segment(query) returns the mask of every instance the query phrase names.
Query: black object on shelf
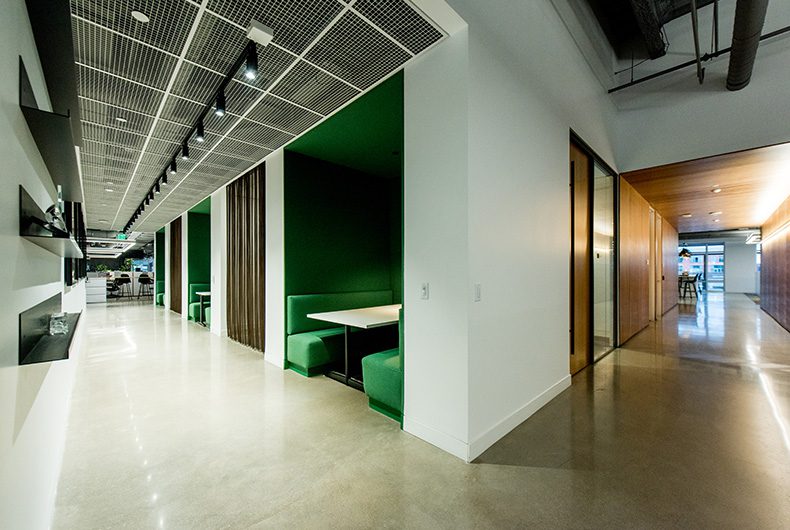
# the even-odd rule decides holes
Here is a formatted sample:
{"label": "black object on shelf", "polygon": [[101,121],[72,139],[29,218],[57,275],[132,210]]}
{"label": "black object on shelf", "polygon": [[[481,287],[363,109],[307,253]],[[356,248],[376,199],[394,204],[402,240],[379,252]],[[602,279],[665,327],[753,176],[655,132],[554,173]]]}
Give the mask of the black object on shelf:
{"label": "black object on shelf", "polygon": [[83,258],[84,256],[76,241],[67,231],[63,230],[55,224],[47,220],[45,215],[24,188],[20,184],[19,188],[20,200],[20,236],[57,255],[67,258]]}
{"label": "black object on shelf", "polygon": [[76,156],[72,122],[70,115],[51,112],[39,109],[34,97],[23,61],[20,56],[20,107],[32,136],[55,185],[61,187],[63,199],[74,202],[82,202],[82,192]]}
{"label": "black object on shelf", "polygon": [[22,365],[68,359],[70,347],[81,313],[67,313],[65,318],[68,328],[68,333],[61,335],[49,335],[49,322],[51,315],[61,311],[61,293],[52,297],[21,313],[19,317],[19,365]]}

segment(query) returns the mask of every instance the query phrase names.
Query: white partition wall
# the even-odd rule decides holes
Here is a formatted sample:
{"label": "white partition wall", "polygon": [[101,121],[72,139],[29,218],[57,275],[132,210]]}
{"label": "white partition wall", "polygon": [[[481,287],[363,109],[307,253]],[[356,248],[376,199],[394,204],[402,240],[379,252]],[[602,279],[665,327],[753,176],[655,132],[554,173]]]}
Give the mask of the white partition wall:
{"label": "white partition wall", "polygon": [[182,240],[181,256],[177,257],[181,260],[181,319],[188,319],[189,292],[188,259],[188,232],[189,228],[188,224],[189,212],[184,212],[181,216],[181,242]]}
{"label": "white partition wall", "polygon": [[211,195],[211,316],[211,323],[210,328],[212,333],[222,336],[227,336],[227,307],[226,300],[227,278],[227,199],[226,189],[224,186]]}
{"label": "white partition wall", "polygon": [[279,149],[266,158],[266,187],[265,191],[266,203],[266,247],[265,282],[266,286],[265,301],[265,346],[264,359],[271,363],[283,368],[285,360],[285,321],[284,248],[284,149]]}
{"label": "white partition wall", "polygon": [[164,308],[169,309],[170,305],[171,288],[170,285],[171,280],[170,265],[172,257],[171,254],[170,241],[171,227],[169,222],[164,228],[165,239],[164,243],[165,257],[165,275]]}

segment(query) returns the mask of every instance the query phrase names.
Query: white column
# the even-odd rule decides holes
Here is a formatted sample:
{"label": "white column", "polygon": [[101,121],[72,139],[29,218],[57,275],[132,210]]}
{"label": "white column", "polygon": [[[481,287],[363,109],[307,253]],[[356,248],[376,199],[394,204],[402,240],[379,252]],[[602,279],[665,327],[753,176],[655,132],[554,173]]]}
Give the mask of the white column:
{"label": "white column", "polygon": [[265,266],[265,360],[280,367],[284,367],[285,355],[284,242],[284,151],[281,149],[269,155],[266,161],[265,218],[266,243]]}
{"label": "white column", "polygon": [[172,279],[170,275],[171,252],[170,243],[171,228],[170,223],[165,225],[165,239],[164,243],[165,255],[165,280],[164,303],[164,307],[169,310],[170,306],[171,289],[170,284]]}
{"label": "white column", "polygon": [[211,227],[210,231],[211,245],[211,320],[210,331],[220,336],[227,336],[227,308],[226,303],[227,269],[227,216],[226,187],[224,186],[211,195]]}

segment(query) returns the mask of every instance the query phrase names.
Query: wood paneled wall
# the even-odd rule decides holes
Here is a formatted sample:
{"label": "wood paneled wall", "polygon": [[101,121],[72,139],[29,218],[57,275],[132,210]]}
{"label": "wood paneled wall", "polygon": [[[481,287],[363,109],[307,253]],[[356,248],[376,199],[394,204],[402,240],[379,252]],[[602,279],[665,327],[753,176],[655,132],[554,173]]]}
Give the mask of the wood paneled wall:
{"label": "wood paneled wall", "polygon": [[592,266],[591,253],[592,230],[591,213],[591,160],[588,154],[572,143],[570,147],[570,153],[572,193],[572,251],[571,314],[572,331],[571,338],[570,373],[574,374],[586,367],[590,362],[592,350],[591,271]]}
{"label": "wood paneled wall", "polygon": [[265,165],[263,163],[227,186],[227,328],[229,337],[260,351],[264,351],[265,285]]}
{"label": "wood paneled wall", "polygon": [[180,216],[170,223],[170,256],[169,273],[168,277],[170,290],[170,309],[175,312],[180,314],[182,305],[182,220]]}
{"label": "wood paneled wall", "polygon": [[761,291],[760,296],[762,309],[770,315],[786,329],[790,330],[790,226],[790,196],[769,218],[764,224],[762,228]]}
{"label": "wood paneled wall", "polygon": [[649,324],[649,272],[650,240],[650,205],[636,190],[621,177],[620,182],[620,255],[619,298],[619,337],[622,344]]}
{"label": "wood paneled wall", "polygon": [[677,287],[678,249],[678,231],[669,223],[667,219],[663,219],[661,232],[662,262],[662,306],[661,313],[662,315],[677,305],[679,296]]}

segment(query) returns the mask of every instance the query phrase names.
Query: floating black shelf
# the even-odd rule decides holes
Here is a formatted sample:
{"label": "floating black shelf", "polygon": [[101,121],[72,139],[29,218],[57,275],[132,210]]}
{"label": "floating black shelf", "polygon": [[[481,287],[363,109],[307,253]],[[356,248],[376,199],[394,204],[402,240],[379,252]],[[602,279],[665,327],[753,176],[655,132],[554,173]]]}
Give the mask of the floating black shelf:
{"label": "floating black shelf", "polygon": [[19,314],[19,365],[23,365],[69,359],[69,351],[81,313],[67,313],[65,319],[68,326],[68,333],[61,335],[49,335],[49,323],[51,315],[61,311],[62,294],[58,293],[33,307]]}
{"label": "floating black shelf", "polygon": [[51,225],[44,219],[45,215],[24,188],[20,185],[20,236],[45,249],[59,256],[67,258],[84,258],[83,253],[76,241],[69,233]]}

